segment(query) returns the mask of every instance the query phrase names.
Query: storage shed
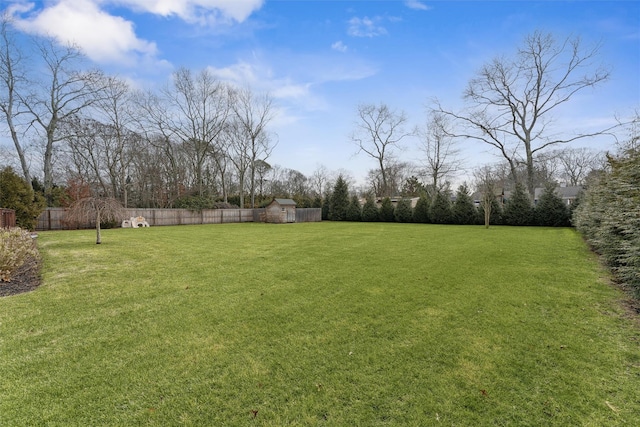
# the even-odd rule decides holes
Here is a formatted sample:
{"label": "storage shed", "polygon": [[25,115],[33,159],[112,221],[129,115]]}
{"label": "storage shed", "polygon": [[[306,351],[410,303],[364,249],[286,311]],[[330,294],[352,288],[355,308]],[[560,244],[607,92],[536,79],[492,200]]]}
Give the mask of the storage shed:
{"label": "storage shed", "polygon": [[264,222],[271,223],[292,223],[296,222],[296,202],[291,199],[284,199],[276,198],[265,207],[264,218]]}

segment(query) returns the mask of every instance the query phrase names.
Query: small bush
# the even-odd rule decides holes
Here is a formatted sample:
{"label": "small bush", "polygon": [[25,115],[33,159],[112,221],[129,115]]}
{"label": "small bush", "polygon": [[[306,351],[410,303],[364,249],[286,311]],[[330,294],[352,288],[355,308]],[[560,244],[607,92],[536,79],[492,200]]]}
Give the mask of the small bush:
{"label": "small bush", "polygon": [[0,282],[9,282],[13,273],[24,264],[27,259],[38,256],[38,251],[29,232],[18,227],[10,229],[0,229]]}

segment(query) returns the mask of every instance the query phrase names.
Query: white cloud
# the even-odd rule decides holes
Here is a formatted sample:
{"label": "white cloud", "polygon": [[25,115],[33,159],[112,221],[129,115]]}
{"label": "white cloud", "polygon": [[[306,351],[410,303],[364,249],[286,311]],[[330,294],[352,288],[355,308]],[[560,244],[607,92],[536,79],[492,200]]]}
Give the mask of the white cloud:
{"label": "white cloud", "polygon": [[205,25],[211,25],[231,19],[237,22],[242,22],[263,5],[264,0],[103,0],[110,3],[125,6],[133,9],[163,16],[176,16],[190,23],[197,23]]}
{"label": "white cloud", "polygon": [[291,55],[287,53],[270,52],[267,59],[258,53],[254,52],[251,58],[238,61],[234,64],[219,68],[212,66],[208,67],[212,74],[221,80],[243,87],[247,86],[259,92],[267,92],[284,105],[290,107],[286,111],[322,111],[329,108],[327,100],[319,94],[321,86],[327,83],[354,81],[366,78],[375,74],[377,70],[367,63],[352,57],[332,54],[308,55]]}
{"label": "white cloud", "polygon": [[347,51],[348,49],[348,48],[342,41],[338,41],[334,43],[331,46],[332,49],[343,53]]}
{"label": "white cloud", "polygon": [[274,72],[269,66],[256,60],[253,64],[245,61],[240,61],[230,66],[222,68],[208,67],[212,74],[221,80],[226,81],[241,87],[248,86],[260,91],[269,92],[274,98],[285,99],[300,99],[309,95],[310,83],[301,83],[295,82],[289,77],[274,77]]}
{"label": "white cloud", "polygon": [[372,37],[386,35],[387,31],[384,27],[380,25],[382,18],[378,17],[370,18],[366,17],[362,18],[354,17],[348,21],[348,34],[357,37]]}
{"label": "white cloud", "polygon": [[50,36],[62,43],[70,43],[76,45],[91,59],[99,63],[115,62],[124,64],[133,65],[134,60],[139,57],[152,58],[158,53],[155,43],[138,38],[135,33],[133,23],[122,18],[110,15],[99,9],[95,2],[88,0],[61,0],[55,4],[49,7],[30,14],[24,18],[20,17],[29,10],[22,9],[20,15],[15,16],[17,27],[26,32]]}
{"label": "white cloud", "polygon": [[425,4],[418,0],[405,0],[405,5],[409,8],[416,10],[425,10],[423,11],[431,10],[431,7]]}
{"label": "white cloud", "polygon": [[209,25],[244,21],[254,11],[261,7],[265,0],[53,0],[42,3],[28,2],[16,0],[6,10],[13,15],[19,28],[28,33],[51,36],[62,43],[71,43],[76,45],[91,59],[100,64],[114,63],[131,66],[141,63],[166,65],[166,62],[157,60],[158,50],[155,42],[142,39],[136,35],[134,23],[122,17],[109,14],[104,8],[109,5],[127,8],[134,11],[164,16],[175,16],[189,23]]}

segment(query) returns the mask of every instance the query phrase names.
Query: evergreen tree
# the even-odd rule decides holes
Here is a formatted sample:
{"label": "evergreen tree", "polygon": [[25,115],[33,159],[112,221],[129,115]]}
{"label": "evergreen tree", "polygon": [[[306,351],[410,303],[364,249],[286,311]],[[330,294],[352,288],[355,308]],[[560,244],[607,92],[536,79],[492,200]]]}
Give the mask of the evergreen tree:
{"label": "evergreen tree", "polygon": [[389,197],[383,199],[379,212],[380,216],[380,220],[384,222],[394,222],[395,220],[394,207]]}
{"label": "evergreen tree", "polygon": [[410,199],[406,199],[402,198],[397,204],[395,211],[395,218],[397,222],[403,223],[407,223],[412,221],[413,217],[413,212]]}
{"label": "evergreen tree", "polygon": [[420,196],[414,209],[413,216],[413,222],[420,223],[430,223],[430,202],[426,195],[424,194]]}
{"label": "evergreen tree", "polygon": [[365,203],[362,209],[362,221],[369,222],[375,222],[379,220],[379,210],[372,195],[367,195]]}
{"label": "evergreen tree", "polygon": [[477,223],[478,215],[477,210],[474,204],[468,188],[464,185],[461,185],[458,189],[456,195],[456,199],[452,209],[454,222],[457,224],[468,225]]}
{"label": "evergreen tree", "polygon": [[577,228],[611,268],[619,281],[627,286],[640,298],[640,192],[637,187],[640,180],[640,150],[637,145],[637,136],[618,157],[608,157],[610,171],[602,174],[593,182],[589,184],[574,214],[574,222]]}
{"label": "evergreen tree", "polygon": [[358,198],[355,194],[351,199],[351,200],[347,208],[346,217],[346,221],[362,221],[362,209]]}
{"label": "evergreen tree", "polygon": [[537,203],[535,210],[536,223],[542,226],[565,227],[570,225],[570,213],[568,207],[558,195],[555,190],[556,189],[555,185],[548,184]]}
{"label": "evergreen tree", "polygon": [[311,207],[314,208],[322,208],[323,203],[322,199],[318,194],[313,200]]}
{"label": "evergreen tree", "polygon": [[15,210],[16,220],[16,225],[22,228],[32,230],[35,228],[38,216],[46,207],[44,197],[39,193],[34,192],[29,184],[20,176],[15,173],[12,168],[6,167],[0,171],[0,207]]}
{"label": "evergreen tree", "polygon": [[333,192],[330,199],[329,210],[329,220],[334,221],[342,221],[347,219],[347,210],[349,203],[349,196],[348,185],[342,176],[343,175],[339,175],[334,186]]}
{"label": "evergreen tree", "polygon": [[503,222],[507,225],[519,226],[532,225],[534,221],[534,211],[527,192],[522,184],[518,183],[516,186],[515,190],[507,201],[503,214]]}
{"label": "evergreen tree", "polygon": [[450,198],[448,193],[443,191],[438,191],[434,199],[431,207],[430,214],[431,221],[435,224],[449,224],[453,223],[453,216]]}
{"label": "evergreen tree", "polygon": [[331,197],[331,193],[327,193],[324,198],[322,202],[322,220],[328,220],[329,218],[330,203]]}

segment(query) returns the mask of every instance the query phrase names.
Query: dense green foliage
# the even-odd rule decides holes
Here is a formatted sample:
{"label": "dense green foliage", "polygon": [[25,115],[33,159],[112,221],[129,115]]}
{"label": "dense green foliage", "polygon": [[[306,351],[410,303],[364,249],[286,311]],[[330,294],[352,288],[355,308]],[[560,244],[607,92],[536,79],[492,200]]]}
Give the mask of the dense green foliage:
{"label": "dense green foliage", "polygon": [[362,221],[369,222],[374,222],[379,220],[379,210],[376,205],[374,197],[370,193],[366,198],[365,203],[362,209]]}
{"label": "dense green foliage", "polygon": [[570,212],[568,206],[564,203],[562,199],[556,192],[556,185],[547,185],[539,200],[537,202],[535,209],[535,219],[537,225],[560,227],[570,226]]}
{"label": "dense green foliage", "polygon": [[207,196],[196,195],[186,195],[179,198],[174,202],[174,207],[179,208],[186,209],[199,212],[205,209],[213,209],[215,204],[215,200],[211,197]]}
{"label": "dense green foliage", "polygon": [[0,207],[15,210],[16,218],[16,226],[31,230],[35,229],[37,218],[46,206],[44,198],[41,194],[33,191],[27,182],[13,171],[9,166],[0,171]]}
{"label": "dense green foliage", "polygon": [[621,282],[628,286],[640,297],[640,150],[631,148],[618,157],[608,157],[610,171],[599,175],[597,180],[589,185],[574,213],[574,222],[577,228],[612,269]]}
{"label": "dense green foliage", "polygon": [[346,217],[346,221],[362,221],[362,209],[358,198],[355,194],[351,199],[349,204],[347,208]]}
{"label": "dense green foliage", "polygon": [[450,224],[454,222],[450,196],[448,192],[437,192],[432,203],[430,211],[430,218],[432,223],[437,224]]}
{"label": "dense green foliage", "polygon": [[403,198],[397,202],[394,213],[396,222],[405,223],[412,222],[413,217],[413,213],[410,199]]}
{"label": "dense green foliage", "polygon": [[514,425],[541,426],[591,425],[595,426],[640,425],[640,403],[637,398],[638,328],[618,302],[623,294],[606,283],[606,276],[577,233],[565,228],[462,227],[415,224],[326,222],[287,225],[237,224],[105,230],[105,244],[91,245],[92,231],[43,232],[37,240],[44,259],[43,284],[36,292],[0,299],[0,426],[252,425],[261,426],[323,425],[330,426]]}
{"label": "dense green foliage", "polygon": [[413,216],[413,222],[420,223],[430,223],[430,201],[426,195],[422,195],[418,200],[414,209]]}
{"label": "dense green foliage", "polygon": [[391,200],[389,197],[385,197],[382,201],[379,211],[379,215],[380,221],[385,222],[395,222],[395,209]]}
{"label": "dense green foliage", "polygon": [[515,188],[515,189],[507,201],[502,214],[503,223],[507,225],[520,226],[532,225],[534,222],[534,211],[530,198],[523,184],[518,183]]}
{"label": "dense green foliage", "polygon": [[456,192],[456,199],[452,207],[453,221],[456,224],[468,225],[479,223],[478,212],[475,206],[469,190],[465,185],[461,185]]}
{"label": "dense green foliage", "polygon": [[330,197],[328,219],[334,221],[342,221],[347,219],[347,211],[349,204],[349,196],[348,185],[341,174],[337,179]]}

